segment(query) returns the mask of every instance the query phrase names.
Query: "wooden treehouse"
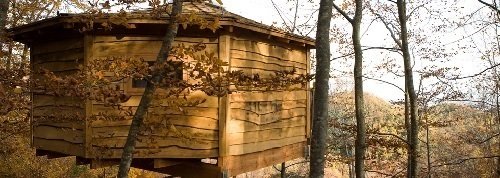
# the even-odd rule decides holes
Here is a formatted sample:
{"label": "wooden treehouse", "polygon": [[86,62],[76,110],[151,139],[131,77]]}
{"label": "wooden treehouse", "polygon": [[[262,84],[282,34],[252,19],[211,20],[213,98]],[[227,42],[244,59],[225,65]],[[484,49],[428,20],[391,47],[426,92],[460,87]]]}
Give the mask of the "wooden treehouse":
{"label": "wooden treehouse", "polygon": [[[310,106],[311,100],[308,87],[298,91],[263,92],[257,91],[234,92],[226,97],[209,97],[201,92],[195,92],[189,97],[203,97],[207,99],[203,104],[186,109],[186,114],[182,115],[174,111],[163,111],[173,119],[169,120],[179,132],[191,135],[193,139],[187,141],[167,132],[152,133],[148,136],[139,136],[132,166],[184,177],[198,177],[194,174],[203,177],[222,177],[233,176],[297,158],[308,156],[308,140],[310,136],[311,120]],[[28,45],[30,49],[31,69],[45,68],[59,75],[67,75],[79,70],[78,66],[94,59],[113,56],[132,56],[152,60],[156,59],[166,27],[168,18],[148,18],[138,13],[130,13],[127,23],[129,27],[115,26],[111,29],[105,29],[100,26],[106,17],[93,21],[93,28],[82,32],[82,28],[90,23],[82,21],[86,15],[80,14],[60,14],[55,17],[18,27],[10,30],[14,40]],[[206,44],[206,50],[215,53],[221,59],[228,62],[230,70],[241,70],[246,73],[266,75],[275,71],[294,69],[299,73],[308,73],[310,69],[309,50],[315,47],[312,39],[288,33],[239,16],[212,5],[204,4],[184,3],[184,11],[198,11],[220,17],[221,28],[214,32],[194,26],[180,29],[174,43],[194,44],[201,43]],[[38,155],[46,155],[50,157],[76,156],[79,164],[90,164],[94,168],[118,164],[131,120],[111,121],[102,120],[90,121],[90,116],[114,109],[97,102],[72,98],[41,94],[33,94],[32,120],[39,118],[49,118],[32,124],[32,144],[36,149]],[[133,96],[121,106],[134,107],[138,105],[143,89],[130,80],[124,80],[120,84],[124,93]],[[83,116],[84,119],[69,122],[51,121],[50,118],[59,114],[70,116]],[[157,144],[153,146],[143,142],[154,135]]]}

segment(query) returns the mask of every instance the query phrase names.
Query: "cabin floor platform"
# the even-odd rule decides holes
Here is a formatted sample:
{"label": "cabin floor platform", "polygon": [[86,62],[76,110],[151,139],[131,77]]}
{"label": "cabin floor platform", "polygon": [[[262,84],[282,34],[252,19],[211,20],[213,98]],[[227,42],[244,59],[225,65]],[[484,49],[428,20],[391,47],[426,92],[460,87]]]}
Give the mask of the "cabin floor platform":
{"label": "cabin floor platform", "polygon": [[[302,142],[281,147],[271,149],[259,152],[241,155],[202,159],[194,158],[134,158],[131,166],[136,168],[167,174],[173,176],[185,178],[197,178],[201,176],[209,178],[225,178],[238,175],[247,172],[281,163],[285,161],[291,160],[302,157],[306,157],[308,154],[308,146],[306,142]],[[76,164],[81,165],[90,164],[91,169],[101,168],[110,166],[119,165],[120,159],[104,159],[84,158],[76,156]],[[51,151],[36,149],[36,156],[46,156],[50,159],[54,158],[67,157],[72,156]]]}

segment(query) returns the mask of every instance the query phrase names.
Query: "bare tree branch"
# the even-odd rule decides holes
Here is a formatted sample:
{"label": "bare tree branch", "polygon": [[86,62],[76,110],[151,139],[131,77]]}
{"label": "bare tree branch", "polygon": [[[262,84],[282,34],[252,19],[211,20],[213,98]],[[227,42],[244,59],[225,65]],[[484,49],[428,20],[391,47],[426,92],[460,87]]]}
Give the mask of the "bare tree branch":
{"label": "bare tree branch", "polygon": [[399,48],[402,48],[402,45],[400,39],[397,38],[395,33],[391,27],[390,27],[391,25],[386,21],[384,19],[381,15],[377,13],[370,7],[371,8],[369,8],[372,13],[373,14],[381,21],[389,32],[391,36],[391,37],[396,44],[397,44]]}
{"label": "bare tree branch", "polygon": [[364,78],[377,81],[385,83],[391,85],[395,87],[404,93],[405,93],[405,90],[402,88],[393,83],[383,80],[375,78],[372,78],[367,76],[363,76],[363,78]]}
{"label": "bare tree branch", "polygon": [[498,134],[495,134],[477,143],[481,144],[487,142],[488,140],[492,140],[491,139],[500,135],[500,133],[496,133]]}
{"label": "bare tree branch", "polygon": [[387,133],[377,132],[375,133],[369,133],[372,135],[377,135],[386,136],[390,136],[394,137],[403,142],[406,144],[408,144],[408,142],[403,138],[397,135],[391,133]]}
{"label": "bare tree branch", "polygon": [[[400,51],[401,50],[397,48],[385,47],[367,47],[361,50],[363,51],[376,49],[383,50],[387,50],[393,52],[397,52],[395,53],[401,54]],[[333,61],[341,58],[348,57],[354,55],[354,52],[344,55],[332,58],[330,61]]]}
{"label": "bare tree branch", "polygon": [[354,22],[354,20],[350,17],[349,16],[349,15],[334,3],[333,2],[333,7],[346,19],[349,23],[353,24]]}
{"label": "bare tree branch", "polygon": [[434,169],[434,167],[438,167],[454,165],[458,165],[462,164],[467,161],[481,159],[486,159],[499,158],[500,156],[496,155],[491,155],[493,156],[474,157],[473,157],[458,159],[454,161],[447,163],[445,163],[437,165],[432,166]]}
{"label": "bare tree branch", "polygon": [[287,22],[282,15],[280,10],[277,6],[273,0],[271,0],[271,2],[273,6],[277,12],[280,18],[282,19],[283,23],[288,30],[291,31],[292,31],[291,27],[287,24]]}
{"label": "bare tree branch", "polygon": [[451,80],[456,80],[469,78],[473,78],[478,76],[484,73],[489,70],[493,69],[499,66],[500,64],[500,63],[493,65],[485,69],[478,73],[471,75],[462,77],[458,77],[450,79]]}
{"label": "bare tree branch", "polygon": [[486,2],[482,0],[478,0],[478,2],[482,3],[482,4],[487,6],[493,10],[497,11],[497,13],[500,13],[500,9],[494,5]]}

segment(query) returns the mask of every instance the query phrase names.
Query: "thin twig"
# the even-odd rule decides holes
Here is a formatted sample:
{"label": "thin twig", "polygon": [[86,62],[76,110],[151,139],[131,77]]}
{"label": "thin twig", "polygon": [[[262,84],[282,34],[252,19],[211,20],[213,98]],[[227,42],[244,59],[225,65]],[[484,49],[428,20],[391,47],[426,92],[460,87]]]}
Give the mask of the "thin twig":
{"label": "thin twig", "polygon": [[487,71],[497,67],[500,66],[500,63],[499,63],[497,64],[496,64],[485,69],[478,73],[472,75],[461,77],[452,78],[451,80],[456,80],[469,78],[473,78],[478,76],[486,72]]}

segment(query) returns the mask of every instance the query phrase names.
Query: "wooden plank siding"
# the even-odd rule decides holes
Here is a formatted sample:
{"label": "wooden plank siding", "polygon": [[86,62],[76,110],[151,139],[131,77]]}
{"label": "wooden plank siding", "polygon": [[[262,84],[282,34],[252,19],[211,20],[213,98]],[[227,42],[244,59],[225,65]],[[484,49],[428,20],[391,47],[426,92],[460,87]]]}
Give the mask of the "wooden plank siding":
{"label": "wooden plank siding", "polygon": [[[145,119],[145,127],[155,127],[155,129],[145,130],[140,133],[134,158],[202,158],[217,157],[219,145],[218,141],[219,133],[218,117],[219,113],[219,101],[217,97],[210,97],[200,91],[196,91],[187,96],[188,100],[205,99],[207,100],[203,103],[194,107],[183,107],[181,112],[179,109],[169,107],[167,102],[161,101],[155,101],[155,105],[150,108]],[[94,151],[105,150],[104,158],[120,158],[123,146],[127,137],[132,117],[142,97],[143,88],[132,88],[131,80],[121,82],[123,91],[132,97],[126,102],[120,105],[125,109],[130,109],[131,113],[126,114],[118,109],[106,106],[102,103],[93,102],[91,115],[110,114],[123,116],[123,120],[99,120],[90,122],[91,130],[91,146]],[[94,36],[93,51],[93,58],[120,57],[135,57],[142,58],[147,61],[154,61],[160,49],[162,40],[161,36],[127,36],[118,38],[114,36]],[[206,49],[198,54],[208,52],[218,54],[218,38],[199,38],[177,37],[174,42],[174,46],[181,44],[187,46],[201,43],[205,45]],[[148,119],[161,122],[160,124],[148,123]]]}
{"label": "wooden plank siding", "polygon": [[[236,92],[228,96],[229,100],[229,120],[227,124],[227,130],[228,154],[232,156],[245,155],[255,153],[305,142],[307,133],[306,129],[307,125],[308,109],[307,103],[308,99],[306,90],[265,92],[255,89]],[[232,37],[231,50],[231,61],[230,66],[231,70],[241,70],[248,74],[257,74],[264,76],[279,71],[295,69],[298,74],[304,74],[308,72],[308,67],[307,54],[305,48],[299,48],[279,42],[274,42],[243,35],[236,37]]]}
{"label": "wooden plank siding", "polygon": [[[32,98],[33,102],[32,105],[33,109],[32,114],[34,122],[32,129],[32,143],[35,148],[44,150],[57,152],[70,155],[84,156],[84,135],[83,124],[85,116],[85,106],[83,101],[77,98],[64,96],[56,96],[45,94],[39,94],[35,93]],[[31,61],[32,69],[36,71],[42,68],[53,72],[57,75],[68,75],[73,74],[78,70],[78,66],[83,63],[84,56],[83,43],[83,37],[69,38],[64,40],[46,41],[42,43],[34,43],[31,47]]]}

